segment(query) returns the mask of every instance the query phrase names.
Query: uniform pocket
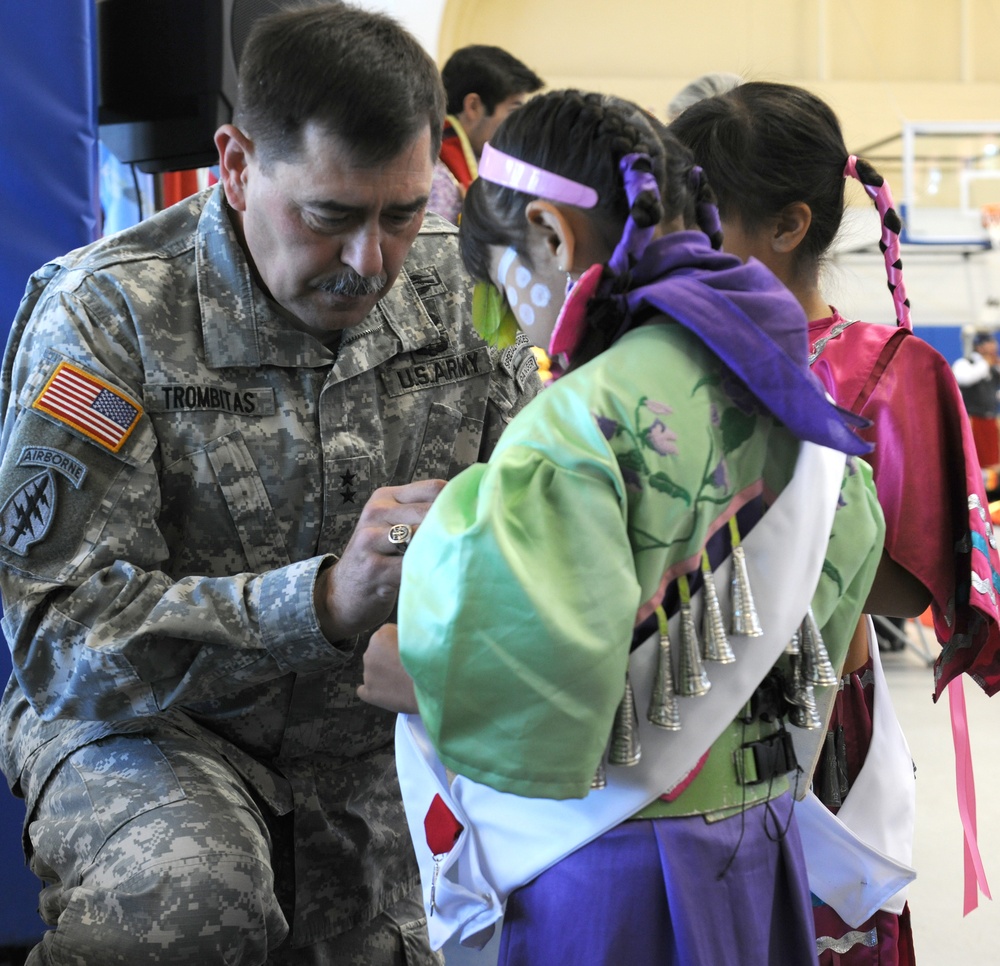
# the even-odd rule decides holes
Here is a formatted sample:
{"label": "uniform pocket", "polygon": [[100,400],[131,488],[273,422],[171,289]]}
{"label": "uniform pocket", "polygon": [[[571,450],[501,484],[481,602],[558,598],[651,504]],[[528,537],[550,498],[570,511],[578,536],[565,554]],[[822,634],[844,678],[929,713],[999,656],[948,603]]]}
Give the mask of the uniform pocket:
{"label": "uniform pocket", "polygon": [[260,573],[287,565],[291,562],[280,538],[280,531],[262,480],[243,438],[239,430],[208,443],[205,450],[224,498],[251,570]]}
{"label": "uniform pocket", "polygon": [[479,461],[483,438],[483,421],[444,404],[434,404],[431,408],[419,450],[418,450],[412,479],[449,479],[469,466]]}
{"label": "uniform pocket", "polygon": [[93,817],[106,839],[126,823],[147,811],[185,798],[185,794],[169,762],[158,746],[145,736],[129,735],[109,737],[85,746],[72,755],[70,764],[85,786],[93,808]]}
{"label": "uniform pocket", "polygon": [[261,572],[287,565],[289,561],[284,541],[258,468],[241,433],[236,430],[202,444],[162,470],[160,480],[163,505],[159,520],[170,550],[171,566],[175,574],[203,573],[211,560],[214,575],[246,571]]}
{"label": "uniform pocket", "polygon": [[462,413],[456,409],[436,402],[431,407],[414,467],[413,479],[447,479],[451,472],[456,448],[460,443],[460,432],[463,420]]}

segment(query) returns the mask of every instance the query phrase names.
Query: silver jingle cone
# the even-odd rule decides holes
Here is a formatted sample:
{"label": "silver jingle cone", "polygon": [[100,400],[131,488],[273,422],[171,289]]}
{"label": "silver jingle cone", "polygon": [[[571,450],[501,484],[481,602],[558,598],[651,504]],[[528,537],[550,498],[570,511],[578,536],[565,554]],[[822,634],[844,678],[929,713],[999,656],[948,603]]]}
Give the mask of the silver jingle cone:
{"label": "silver jingle cone", "polygon": [[736,658],[727,636],[719,598],[711,570],[704,563],[702,569],[703,579],[703,599],[704,603],[702,619],[703,655],[704,659],[723,664],[733,663]]}
{"label": "silver jingle cone", "polygon": [[801,627],[802,649],[805,662],[804,673],[807,683],[818,686],[832,686],[838,684],[839,679],[830,659],[814,616],[810,608],[807,612]]}
{"label": "silver jingle cone", "polygon": [[681,603],[680,610],[681,650],[679,657],[678,679],[676,683],[676,693],[685,696],[699,696],[707,693],[711,685],[702,663],[701,650],[691,610],[690,603]]}
{"label": "silver jingle cone", "polygon": [[603,790],[607,785],[605,763],[603,755],[602,755],[590,785],[591,790]]}
{"label": "silver jingle cone", "polygon": [[653,724],[666,730],[676,731],[681,729],[679,707],[675,696],[669,637],[661,632],[659,643],[658,659],[656,675],[647,715],[647,719]]}
{"label": "silver jingle cone", "polygon": [[791,694],[789,700],[793,706],[790,710],[788,717],[792,724],[805,730],[813,730],[822,727],[823,723],[818,713],[813,687],[805,681],[803,673],[801,656],[793,656],[791,660],[792,670]]}
{"label": "silver jingle cone", "polygon": [[742,545],[736,545],[732,552],[732,579],[731,594],[733,611],[731,628],[733,633],[739,636],[757,637],[763,634],[753,599],[747,570],[745,552]]}
{"label": "silver jingle cone", "polygon": [[796,706],[790,716],[792,723],[805,730],[814,730],[823,727],[823,722],[818,713],[813,686],[809,684],[803,684],[800,693],[801,704]]}
{"label": "silver jingle cone", "polygon": [[790,656],[798,656],[802,654],[802,641],[801,628],[797,628],[785,648],[784,654]]}
{"label": "silver jingle cone", "polygon": [[625,690],[615,716],[608,754],[608,763],[613,765],[630,766],[637,764],[641,756],[638,732],[638,723],[633,692],[630,681],[626,674]]}

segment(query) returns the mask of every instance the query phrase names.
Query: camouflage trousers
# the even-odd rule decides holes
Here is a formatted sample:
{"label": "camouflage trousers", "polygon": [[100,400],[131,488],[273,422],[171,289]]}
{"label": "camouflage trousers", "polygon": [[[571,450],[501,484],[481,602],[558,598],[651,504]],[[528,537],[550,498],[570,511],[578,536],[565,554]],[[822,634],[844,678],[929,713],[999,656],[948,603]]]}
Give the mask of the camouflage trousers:
{"label": "camouflage trousers", "polygon": [[40,914],[52,928],[30,954],[25,966],[93,966],[161,964],[252,966],[422,966],[444,962],[429,949],[419,896],[409,896],[371,922],[311,947],[292,949],[284,942],[290,929],[275,892],[271,839],[264,813],[238,774],[222,759],[186,735],[158,736],[155,742],[141,735],[111,737],[77,750],[51,775],[28,825],[32,869],[46,884],[40,895]]}

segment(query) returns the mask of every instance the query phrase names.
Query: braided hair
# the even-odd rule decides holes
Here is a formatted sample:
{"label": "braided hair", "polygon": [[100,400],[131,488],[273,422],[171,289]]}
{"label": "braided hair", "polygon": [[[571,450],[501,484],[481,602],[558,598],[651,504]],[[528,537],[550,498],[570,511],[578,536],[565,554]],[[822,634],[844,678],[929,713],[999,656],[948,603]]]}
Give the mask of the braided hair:
{"label": "braided hair", "polygon": [[[612,248],[621,237],[629,218],[640,231],[680,217],[685,226],[701,225],[717,248],[722,240],[712,194],[689,152],[653,117],[633,103],[611,96],[566,89],[539,95],[505,119],[491,141],[493,147],[520,160],[595,189],[599,200],[591,211],[599,230]],[[460,248],[465,267],[476,280],[489,281],[489,253],[491,247],[513,248],[525,264],[533,267],[528,246],[525,207],[535,196],[481,179],[474,180],[464,200],[460,232]],[[587,303],[587,327],[573,355],[571,368],[576,368],[600,354],[621,334],[625,317],[622,296],[631,284],[631,271],[605,267],[598,293]],[[629,155],[644,155],[659,191],[639,191],[629,204],[620,164]]]}
{"label": "braided hair", "polygon": [[[619,98],[566,89],[537,96],[505,120],[491,140],[492,146],[516,158],[596,189],[599,199],[592,213],[612,246],[620,236],[629,214],[640,229],[682,216],[686,224],[697,224],[699,202],[704,202],[707,189],[692,183],[693,157],[658,122],[636,105]],[[460,236],[462,258],[468,271],[476,280],[489,281],[489,247],[512,247],[526,264],[531,265],[527,242],[526,206],[533,195],[478,179],[470,187],[464,202]],[[619,166],[622,157],[635,153],[647,155],[660,192],[659,198],[652,192],[641,192],[629,207]]]}
{"label": "braided hair", "polygon": [[897,212],[887,183],[871,164],[853,155],[848,158],[843,175],[857,179],[875,204],[881,218],[882,232],[879,244],[885,264],[887,275],[887,284],[894,301],[898,327],[913,328],[910,319],[910,303],[902,280],[902,264],[899,252],[899,246],[902,223]]}
{"label": "braided hair", "polygon": [[708,236],[712,249],[721,249],[723,240],[716,195],[710,184],[707,174],[696,164],[693,153],[673,135],[669,127],[651,115],[644,115],[662,143],[668,158],[673,160],[672,168],[668,162],[667,184],[660,191],[669,193],[665,204],[666,212],[682,215],[685,227],[696,227]]}
{"label": "braided hair", "polygon": [[839,229],[844,213],[844,175],[855,176],[875,202],[882,220],[882,249],[899,325],[909,326],[909,305],[902,282],[898,240],[902,225],[882,176],[869,163],[856,159],[852,169],[840,125],[834,112],[824,101],[802,88],[778,83],[748,82],[689,106],[669,127],[670,132],[691,149],[708,174],[718,200],[718,209],[723,220],[734,220],[750,233],[764,227],[789,205],[804,201],[813,215],[807,232],[795,253],[797,272],[816,272]]}

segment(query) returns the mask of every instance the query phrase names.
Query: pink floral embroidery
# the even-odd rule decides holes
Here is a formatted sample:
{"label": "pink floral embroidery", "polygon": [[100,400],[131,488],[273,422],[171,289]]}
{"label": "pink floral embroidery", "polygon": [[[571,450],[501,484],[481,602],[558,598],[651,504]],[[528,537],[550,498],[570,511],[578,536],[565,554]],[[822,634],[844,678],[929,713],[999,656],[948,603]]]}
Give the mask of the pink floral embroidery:
{"label": "pink floral embroidery", "polygon": [[679,455],[679,450],[675,444],[678,438],[676,433],[671,430],[660,420],[656,420],[650,428],[646,430],[646,438],[653,449],[662,456],[673,455]]}

